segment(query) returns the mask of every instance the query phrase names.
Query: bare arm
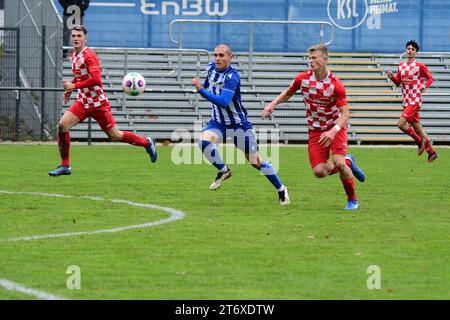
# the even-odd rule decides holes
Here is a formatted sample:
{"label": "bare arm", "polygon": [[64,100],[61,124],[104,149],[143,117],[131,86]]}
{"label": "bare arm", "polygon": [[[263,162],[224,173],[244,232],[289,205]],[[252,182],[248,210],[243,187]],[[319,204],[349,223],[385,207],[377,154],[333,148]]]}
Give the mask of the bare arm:
{"label": "bare arm", "polygon": [[350,117],[350,114],[348,105],[344,105],[344,106],[339,107],[340,113],[341,111],[341,115],[338,119],[336,124],[341,128],[343,128],[347,126],[348,121]]}
{"label": "bare arm", "polygon": [[338,107],[341,113],[341,116],[337,119],[336,124],[336,125],[327,131],[322,133],[319,140],[319,143],[326,147],[327,147],[331,144],[334,139],[336,135],[342,128],[346,127],[350,116],[349,109],[348,105],[343,105],[345,106]]}
{"label": "bare arm", "polygon": [[273,101],[266,105],[261,114],[262,118],[264,118],[268,117],[274,112],[276,105],[289,100],[295,93],[296,92],[292,92],[289,88],[287,88],[276,97]]}

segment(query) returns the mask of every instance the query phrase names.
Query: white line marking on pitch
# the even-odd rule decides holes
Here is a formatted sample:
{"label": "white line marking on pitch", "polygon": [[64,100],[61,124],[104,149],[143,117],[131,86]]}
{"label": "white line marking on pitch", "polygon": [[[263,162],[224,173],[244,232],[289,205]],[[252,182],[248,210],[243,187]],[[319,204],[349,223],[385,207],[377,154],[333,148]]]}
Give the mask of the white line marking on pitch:
{"label": "white line marking on pitch", "polygon": [[168,207],[164,207],[152,204],[139,203],[120,199],[108,199],[100,197],[96,197],[84,196],[84,197],[59,194],[55,194],[36,192],[15,192],[3,190],[0,190],[0,194],[28,195],[37,196],[56,197],[60,198],[79,199],[97,201],[109,201],[109,202],[125,204],[131,206],[140,207],[148,209],[154,209],[164,211],[171,214],[171,216],[164,219],[142,224],[120,227],[109,229],[105,229],[90,231],[73,232],[56,234],[38,235],[14,238],[10,238],[2,241],[13,241],[32,240],[64,237],[84,235],[90,235],[102,233],[114,233],[126,230],[152,227],[174,221],[179,220],[184,218],[185,214],[184,212]]}
{"label": "white line marking on pitch", "polygon": [[0,286],[6,289],[6,290],[20,292],[26,294],[31,295],[41,300],[68,300],[65,298],[61,297],[41,291],[25,287],[19,284],[10,281],[5,279],[0,279]]}

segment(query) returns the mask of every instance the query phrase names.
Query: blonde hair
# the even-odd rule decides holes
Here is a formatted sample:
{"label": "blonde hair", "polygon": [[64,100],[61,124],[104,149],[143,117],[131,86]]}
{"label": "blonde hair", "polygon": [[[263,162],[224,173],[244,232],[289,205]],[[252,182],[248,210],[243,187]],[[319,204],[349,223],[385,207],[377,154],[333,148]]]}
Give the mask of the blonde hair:
{"label": "blonde hair", "polygon": [[308,53],[313,53],[311,52],[317,51],[321,52],[323,54],[328,57],[328,48],[323,44],[319,44],[312,46],[308,49]]}

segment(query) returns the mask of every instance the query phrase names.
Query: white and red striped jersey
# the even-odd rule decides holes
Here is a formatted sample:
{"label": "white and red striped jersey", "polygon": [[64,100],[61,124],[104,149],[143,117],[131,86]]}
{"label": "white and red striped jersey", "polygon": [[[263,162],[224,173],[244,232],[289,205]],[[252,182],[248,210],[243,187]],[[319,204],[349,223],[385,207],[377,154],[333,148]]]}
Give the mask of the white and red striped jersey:
{"label": "white and red striped jersey", "polygon": [[309,131],[326,131],[335,125],[337,120],[341,115],[339,107],[347,105],[346,92],[345,88],[338,77],[336,77],[330,70],[325,78],[321,80],[317,80],[313,71],[309,70],[298,74],[288,89],[294,93],[300,90],[304,97],[304,102],[307,108],[306,114]]}
{"label": "white and red striped jersey", "polygon": [[428,87],[434,80],[431,74],[428,69],[424,64],[415,60],[410,63],[406,61],[399,64],[397,74],[390,79],[397,85],[402,85],[402,98],[404,107],[411,105],[417,105],[421,106],[422,102],[422,95],[421,86],[424,82],[424,79],[426,79],[425,86]]}
{"label": "white and red striped jersey", "polygon": [[[75,77],[74,78],[73,83],[78,91],[77,100],[82,103],[85,108],[99,107],[104,105],[109,102],[102,88],[101,80],[100,63],[97,56],[94,51],[87,47],[85,47],[82,51],[77,54],[75,51],[71,53],[70,59],[72,63],[72,70]],[[93,73],[98,80],[96,85],[80,86],[79,84],[93,78]]]}

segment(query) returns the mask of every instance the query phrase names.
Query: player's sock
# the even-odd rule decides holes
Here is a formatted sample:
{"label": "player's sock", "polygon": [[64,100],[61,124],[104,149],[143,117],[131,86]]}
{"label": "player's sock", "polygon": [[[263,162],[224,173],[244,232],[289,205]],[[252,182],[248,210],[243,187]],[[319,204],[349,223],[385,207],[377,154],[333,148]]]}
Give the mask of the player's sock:
{"label": "player's sock", "polygon": [[58,142],[59,152],[62,160],[61,165],[64,166],[69,167],[70,165],[69,153],[70,147],[70,133],[68,132],[62,132],[58,134]]}
{"label": "player's sock", "polygon": [[410,126],[410,128],[409,126],[406,133],[414,139],[418,144],[421,143],[422,140],[420,136],[416,133],[414,129]]}
{"label": "player's sock", "polygon": [[224,164],[223,168],[218,170],[220,171],[218,172],[225,173],[230,169],[227,167],[228,166]]}
{"label": "player's sock", "polygon": [[341,179],[343,186],[348,198],[348,200],[356,200],[355,185],[354,179],[352,178],[344,180],[342,179]]}
{"label": "player's sock", "polygon": [[125,131],[123,131],[123,136],[121,142],[127,143],[132,145],[139,146],[146,148],[149,144],[149,141],[146,139],[135,134],[131,132]]}
{"label": "player's sock", "polygon": [[434,152],[434,150],[431,144],[429,139],[427,139],[425,145],[425,150],[426,150],[428,154],[433,154]]}
{"label": "player's sock", "polygon": [[347,166],[351,169],[352,168],[352,164],[350,160],[349,159],[345,159],[345,162]]}
{"label": "player's sock", "polygon": [[199,142],[199,146],[207,160],[213,165],[220,171],[225,173],[228,169],[221,158],[215,146],[209,141],[204,140],[200,140]]}
{"label": "player's sock", "polygon": [[274,168],[273,167],[269,162],[263,161],[262,160],[260,170],[267,178],[278,191],[283,191],[283,184],[277,175]]}
{"label": "player's sock", "polygon": [[[330,175],[331,175],[335,174],[339,172],[338,168],[335,166],[329,174]],[[349,159],[345,159],[346,164],[350,169],[352,168],[351,161]]]}

